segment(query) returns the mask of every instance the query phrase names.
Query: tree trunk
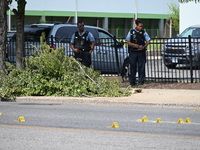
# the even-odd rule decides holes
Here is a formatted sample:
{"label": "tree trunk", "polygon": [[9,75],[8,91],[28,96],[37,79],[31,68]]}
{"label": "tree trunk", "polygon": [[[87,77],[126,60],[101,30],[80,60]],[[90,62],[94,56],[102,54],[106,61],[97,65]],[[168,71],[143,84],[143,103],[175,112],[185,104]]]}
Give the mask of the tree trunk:
{"label": "tree trunk", "polygon": [[17,18],[16,39],[16,67],[20,69],[24,69],[25,68],[24,57],[25,52],[24,48],[25,50],[24,43],[24,23],[25,13],[25,9],[26,1],[24,0],[17,0],[18,6],[18,10],[14,9],[13,11]]}
{"label": "tree trunk", "polygon": [[24,16],[18,16],[17,22],[16,35],[16,68],[23,69],[24,69],[25,65],[24,64],[24,52],[25,54],[24,45]]}
{"label": "tree trunk", "polygon": [[8,6],[7,0],[0,0],[0,71],[3,70],[5,70],[6,66],[5,64],[6,56],[6,45],[7,29],[7,15],[6,13]]}

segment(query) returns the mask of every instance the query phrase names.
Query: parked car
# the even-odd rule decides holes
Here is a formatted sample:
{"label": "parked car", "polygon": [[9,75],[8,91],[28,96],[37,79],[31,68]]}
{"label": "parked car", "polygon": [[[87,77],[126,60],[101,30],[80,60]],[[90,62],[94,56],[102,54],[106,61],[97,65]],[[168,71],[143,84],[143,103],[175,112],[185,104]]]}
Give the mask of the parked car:
{"label": "parked car", "polygon": [[[102,72],[103,73],[115,73],[119,72],[119,74],[122,70],[123,65],[128,56],[127,51],[127,49],[123,46],[123,42],[120,42],[115,39],[114,36],[107,31],[101,28],[92,26],[85,25],[84,28],[88,31],[92,33],[95,39],[95,43],[96,45],[94,50],[92,54],[92,65],[94,69]],[[54,47],[58,47],[62,46],[65,50],[65,54],[69,56],[73,56],[74,54],[70,47],[70,41],[73,34],[78,30],[76,24],[57,24],[52,27],[50,32],[49,33],[49,39],[52,43],[51,45]],[[117,63],[117,59],[118,61],[120,63]]]}
{"label": "parked car", "polygon": [[[28,56],[33,55],[33,52],[38,49],[39,49],[40,43],[40,37],[43,31],[44,32],[45,32],[46,37],[47,37],[51,28],[54,24],[32,24],[30,25],[26,25],[24,29],[25,39],[25,57]],[[7,56],[6,60],[14,64],[16,63],[16,31],[12,31],[14,32],[8,32],[7,37]]]}
{"label": "parked car", "polygon": [[189,45],[189,41],[188,36],[191,35],[191,52],[192,62],[193,66],[199,66],[200,64],[200,25],[195,25],[190,27],[189,27],[186,29],[179,35],[175,38],[170,39],[165,42],[161,53],[162,54],[165,66],[169,68],[170,69],[174,69],[179,64],[186,64],[186,65],[190,64],[191,60],[190,55]]}

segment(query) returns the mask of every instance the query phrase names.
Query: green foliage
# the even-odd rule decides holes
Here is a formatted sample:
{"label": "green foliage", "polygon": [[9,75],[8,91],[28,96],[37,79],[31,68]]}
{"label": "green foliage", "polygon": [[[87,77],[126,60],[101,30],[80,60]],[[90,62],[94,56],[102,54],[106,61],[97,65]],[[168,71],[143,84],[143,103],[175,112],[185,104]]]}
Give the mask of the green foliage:
{"label": "green foliage", "polygon": [[63,48],[59,48],[55,50],[50,48],[47,44],[43,43],[39,51],[35,55],[25,59],[26,68],[24,70],[18,69],[14,66],[8,63],[6,72],[1,74],[0,81],[0,88],[2,88],[0,91],[0,98],[14,98],[17,96],[73,96],[78,97],[83,95],[96,96],[101,96],[114,97],[125,96],[130,95],[129,89],[120,89],[120,82],[109,82],[103,77],[101,77],[99,72],[95,71],[91,68],[80,65],[73,57],[65,56]]}
{"label": "green foliage", "polygon": [[170,10],[170,14],[169,14],[172,19],[172,26],[177,32],[179,29],[179,6],[174,3],[170,3],[168,6]]}
{"label": "green foliage", "polygon": [[46,19],[40,19],[40,23],[46,23]]}
{"label": "green foliage", "polygon": [[16,1],[18,5],[17,6],[19,14],[20,12],[24,12],[25,8],[25,6],[27,3],[27,1],[25,0],[14,0]]}

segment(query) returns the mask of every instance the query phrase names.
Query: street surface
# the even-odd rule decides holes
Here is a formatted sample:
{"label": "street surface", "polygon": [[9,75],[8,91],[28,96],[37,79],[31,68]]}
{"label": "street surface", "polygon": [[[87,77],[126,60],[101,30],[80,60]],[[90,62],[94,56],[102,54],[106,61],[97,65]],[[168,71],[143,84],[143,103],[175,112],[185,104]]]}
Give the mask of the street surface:
{"label": "street surface", "polygon": [[[4,150],[43,149],[52,149],[95,150],[112,150],[153,149],[192,149],[196,150],[200,148],[200,111],[196,111],[192,108],[188,109],[182,108],[145,107],[110,105],[61,104],[27,103],[10,103],[0,102],[0,150]],[[185,122],[186,118],[190,118],[192,122],[190,123],[176,123],[181,117]],[[149,122],[140,122],[144,116],[147,116]],[[119,128],[112,128],[114,122],[118,122]],[[161,123],[154,123],[159,117],[163,122]],[[26,120],[23,122],[18,121],[20,116]]]}

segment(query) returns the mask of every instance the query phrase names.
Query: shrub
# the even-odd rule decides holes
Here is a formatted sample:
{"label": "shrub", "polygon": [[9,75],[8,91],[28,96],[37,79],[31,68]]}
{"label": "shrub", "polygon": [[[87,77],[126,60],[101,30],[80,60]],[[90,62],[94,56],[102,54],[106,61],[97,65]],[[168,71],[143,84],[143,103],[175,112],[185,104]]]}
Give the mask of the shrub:
{"label": "shrub", "polygon": [[17,96],[72,96],[77,97],[85,95],[94,96],[113,97],[126,96],[130,95],[129,88],[123,89],[120,88],[120,83],[112,81],[113,82],[109,82],[103,77],[101,77],[99,72],[95,71],[91,68],[88,68],[82,65],[76,60],[72,57],[64,55],[64,50],[62,47],[55,50],[49,47],[47,44],[43,43],[41,46],[39,51],[35,52],[34,56],[30,56],[29,58],[25,58],[25,62],[26,66],[24,70],[18,69],[13,65],[7,63],[7,70],[1,75],[0,80],[0,88],[1,86],[0,95],[0,99],[9,98],[13,99]]}

